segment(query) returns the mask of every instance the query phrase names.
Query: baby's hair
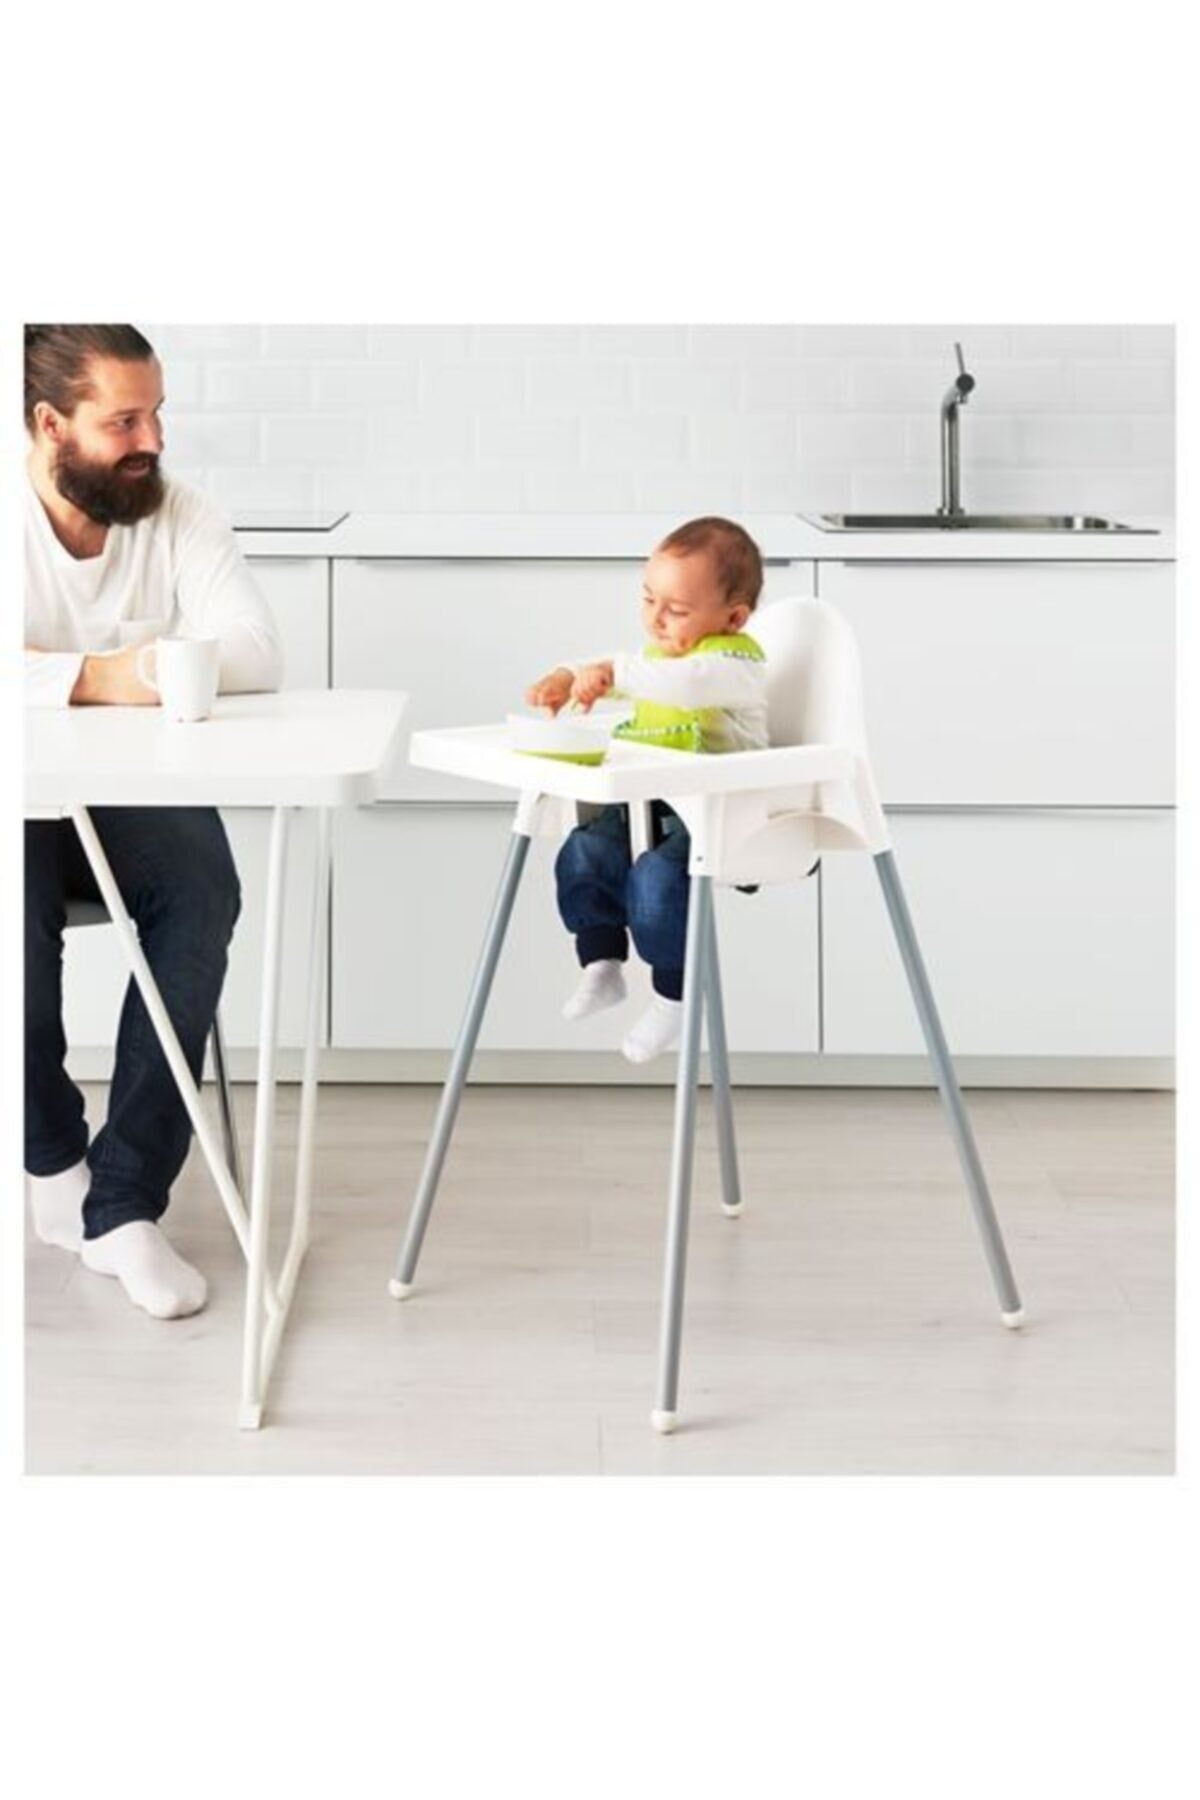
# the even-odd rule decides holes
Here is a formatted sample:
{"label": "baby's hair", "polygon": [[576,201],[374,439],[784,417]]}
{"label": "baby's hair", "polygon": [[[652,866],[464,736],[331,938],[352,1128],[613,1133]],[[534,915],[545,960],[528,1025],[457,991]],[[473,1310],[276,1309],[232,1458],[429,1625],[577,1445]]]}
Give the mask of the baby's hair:
{"label": "baby's hair", "polygon": [[758,547],[744,528],[732,521],[718,516],[706,516],[689,521],[671,532],[657,547],[658,551],[683,556],[699,553],[709,554],[725,598],[730,604],[743,603],[754,610],[763,586],[762,560]]}

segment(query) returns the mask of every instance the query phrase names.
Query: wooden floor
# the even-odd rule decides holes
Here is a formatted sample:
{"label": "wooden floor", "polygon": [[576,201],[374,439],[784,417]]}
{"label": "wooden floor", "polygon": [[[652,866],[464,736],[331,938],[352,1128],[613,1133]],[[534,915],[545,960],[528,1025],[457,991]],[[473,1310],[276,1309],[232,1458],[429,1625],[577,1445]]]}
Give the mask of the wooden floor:
{"label": "wooden floor", "polygon": [[[27,1260],[27,1466],[31,1473],[714,1474],[1165,1474],[1173,1469],[1173,1098],[1163,1093],[973,1091],[967,1099],[1029,1320],[1020,1333],[1003,1329],[936,1096],[917,1090],[742,1090],[735,1095],[746,1209],[737,1222],[720,1214],[711,1109],[705,1096],[697,1150],[678,1433],[665,1440],[650,1431],[672,1096],[653,1088],[476,1088],[466,1095],[412,1298],[397,1304],[385,1292],[438,1096],[430,1087],[339,1087],[322,1092],[313,1240],[260,1433],[235,1429],[242,1318],[241,1258],[194,1151],[167,1215],[173,1239],[210,1277],[210,1307],[190,1321],[156,1323],[68,1255],[31,1242]],[[290,1178],[295,1133],[295,1089],[283,1097],[277,1167]],[[237,1090],[247,1146],[251,1092]],[[105,1096],[88,1094],[94,1120]]]}

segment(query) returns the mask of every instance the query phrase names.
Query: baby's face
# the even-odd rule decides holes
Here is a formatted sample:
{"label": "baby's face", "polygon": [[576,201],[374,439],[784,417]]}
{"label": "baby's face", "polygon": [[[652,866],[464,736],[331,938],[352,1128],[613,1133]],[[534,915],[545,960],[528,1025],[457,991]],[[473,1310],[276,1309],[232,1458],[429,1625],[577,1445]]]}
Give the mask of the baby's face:
{"label": "baby's face", "polygon": [[670,655],[686,653],[705,636],[735,633],[744,626],[750,610],[742,603],[732,606],[720,589],[710,557],[702,552],[683,556],[657,551],[647,561],[643,584],[642,619],[646,635]]}

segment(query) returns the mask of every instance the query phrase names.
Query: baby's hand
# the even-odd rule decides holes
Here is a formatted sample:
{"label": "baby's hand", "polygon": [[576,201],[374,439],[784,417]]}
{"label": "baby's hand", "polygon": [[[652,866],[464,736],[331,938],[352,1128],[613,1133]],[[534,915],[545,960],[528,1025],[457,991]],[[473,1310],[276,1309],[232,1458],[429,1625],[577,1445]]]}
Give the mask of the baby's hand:
{"label": "baby's hand", "polygon": [[570,689],[570,698],[584,711],[588,711],[596,701],[612,689],[614,679],[613,666],[610,660],[581,666]]}
{"label": "baby's hand", "polygon": [[553,714],[557,713],[570,697],[574,677],[571,670],[561,667],[552,671],[531,686],[525,694],[526,703],[532,706],[548,708]]}

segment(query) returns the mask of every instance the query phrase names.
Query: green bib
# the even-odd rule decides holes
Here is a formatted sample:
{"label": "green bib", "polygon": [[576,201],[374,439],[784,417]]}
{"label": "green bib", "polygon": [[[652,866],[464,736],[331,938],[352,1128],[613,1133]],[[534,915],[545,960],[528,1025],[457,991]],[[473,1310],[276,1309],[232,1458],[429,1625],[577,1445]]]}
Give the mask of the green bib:
{"label": "green bib", "polygon": [[[687,709],[636,698],[633,718],[617,727],[613,735],[629,741],[694,752],[708,752],[719,739],[720,724],[724,709],[715,707]],[[704,653],[734,656],[757,662],[765,661],[765,655],[755,640],[745,634],[707,636],[698,641],[683,657]],[[659,645],[648,645],[643,653],[649,661],[664,659],[668,655]]]}

